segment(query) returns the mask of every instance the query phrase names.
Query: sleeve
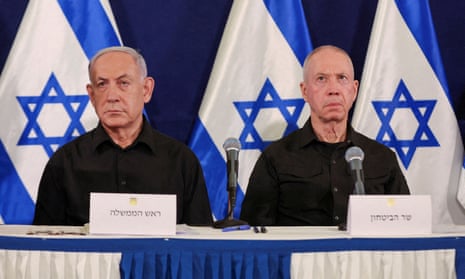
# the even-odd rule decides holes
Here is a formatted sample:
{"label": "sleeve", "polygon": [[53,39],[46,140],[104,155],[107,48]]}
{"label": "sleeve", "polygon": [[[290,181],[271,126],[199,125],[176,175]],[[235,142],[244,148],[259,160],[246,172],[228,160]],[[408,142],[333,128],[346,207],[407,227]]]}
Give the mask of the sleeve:
{"label": "sleeve", "polygon": [[391,165],[392,165],[391,170],[391,176],[389,184],[388,184],[386,189],[386,193],[391,194],[410,194],[409,188],[407,182],[403,173],[399,165],[396,155],[392,152],[390,157]]}
{"label": "sleeve", "polygon": [[190,159],[186,161],[190,163],[185,166],[185,170],[188,174],[186,184],[188,194],[184,196],[183,215],[181,222],[189,225],[206,226],[211,226],[213,223],[212,213],[205,181],[202,168],[196,156],[192,153],[189,155]]}
{"label": "sleeve", "polygon": [[262,153],[256,163],[250,177],[244,200],[243,201],[241,209],[241,215],[240,219],[246,221],[252,225],[272,225],[276,224],[277,214],[278,209],[279,189],[278,180],[275,169],[267,157],[266,153]]}
{"label": "sleeve", "polygon": [[38,191],[33,222],[34,225],[62,225],[66,224],[66,209],[65,202],[66,200],[62,189],[60,189],[62,183],[60,181],[63,171],[58,168],[56,164],[53,164],[53,156],[47,164],[42,175],[39,186]]}

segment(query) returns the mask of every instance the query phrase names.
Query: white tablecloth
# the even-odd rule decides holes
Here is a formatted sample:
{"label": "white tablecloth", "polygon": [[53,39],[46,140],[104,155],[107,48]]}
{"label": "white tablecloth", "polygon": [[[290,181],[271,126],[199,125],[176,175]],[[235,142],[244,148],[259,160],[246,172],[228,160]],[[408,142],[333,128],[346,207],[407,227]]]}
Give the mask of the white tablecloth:
{"label": "white tablecloth", "polygon": [[452,248],[443,250],[398,251],[351,251],[329,252],[303,253],[294,253],[291,257],[291,278],[326,278],[331,279],[335,278],[342,279],[370,279],[374,278],[379,279],[456,279],[455,266],[455,252]]}
{"label": "white tablecloth", "polygon": [[25,278],[44,279],[115,279],[120,278],[119,266],[121,257],[121,253],[100,253],[78,252],[46,251],[8,250],[0,250],[0,279],[27,279]]}

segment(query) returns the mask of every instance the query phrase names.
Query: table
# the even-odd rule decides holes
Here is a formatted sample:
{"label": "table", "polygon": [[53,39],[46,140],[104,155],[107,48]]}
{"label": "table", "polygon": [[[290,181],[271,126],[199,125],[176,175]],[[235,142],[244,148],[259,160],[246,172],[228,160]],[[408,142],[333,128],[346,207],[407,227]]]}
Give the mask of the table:
{"label": "table", "polygon": [[[291,278],[302,278],[309,274],[323,278],[330,278],[336,274],[340,278],[350,278],[355,273],[360,274],[359,278],[369,278],[382,273],[384,278],[406,278],[398,275],[414,274],[418,278],[446,278],[465,278],[465,232],[439,233],[428,235],[388,237],[353,237],[334,227],[268,227],[268,233],[254,233],[253,230],[226,232],[217,229],[202,227],[177,226],[177,236],[125,236],[103,235],[80,235],[82,227],[15,226],[3,224],[0,228],[0,278],[9,278],[13,274],[19,278],[52,278],[51,273],[68,278]],[[399,270],[399,263],[403,263],[404,270]]]}

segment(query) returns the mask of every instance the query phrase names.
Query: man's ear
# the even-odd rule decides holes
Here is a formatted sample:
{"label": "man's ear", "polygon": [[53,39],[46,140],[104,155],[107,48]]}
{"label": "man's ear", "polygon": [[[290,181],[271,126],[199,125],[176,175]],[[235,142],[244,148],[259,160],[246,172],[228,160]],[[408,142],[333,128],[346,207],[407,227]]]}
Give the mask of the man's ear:
{"label": "man's ear", "polygon": [[306,102],[308,103],[307,97],[307,93],[306,91],[307,89],[304,83],[305,82],[301,82],[300,84],[300,88],[302,96],[305,101]]}
{"label": "man's ear", "polygon": [[94,102],[95,98],[94,93],[95,95],[93,88],[91,84],[87,84],[86,87],[87,92],[90,100],[93,106],[95,107],[95,103]]}
{"label": "man's ear", "polygon": [[354,103],[356,99],[358,94],[358,88],[359,84],[358,80],[354,80],[354,92],[353,101]]}
{"label": "man's ear", "polygon": [[151,99],[155,85],[155,80],[151,77],[147,77],[145,78],[144,79],[144,87],[143,85],[144,91],[144,103],[148,103]]}

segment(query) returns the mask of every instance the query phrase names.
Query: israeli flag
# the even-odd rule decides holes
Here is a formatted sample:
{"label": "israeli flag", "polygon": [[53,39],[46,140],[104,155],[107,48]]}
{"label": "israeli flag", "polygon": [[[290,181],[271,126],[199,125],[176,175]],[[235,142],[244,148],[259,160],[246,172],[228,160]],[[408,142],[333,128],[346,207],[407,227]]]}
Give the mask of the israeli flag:
{"label": "israeli flag", "polygon": [[59,146],[95,127],[98,120],[88,99],[85,87],[88,82],[87,67],[89,60],[100,48],[122,44],[120,39],[108,1],[82,0],[78,1],[68,0],[30,0],[0,78],[0,175],[0,210],[1,222],[12,224],[31,224],[39,182],[44,167],[49,158]]}
{"label": "israeli flag", "polygon": [[353,116],[352,123],[355,128],[395,150],[412,194],[431,194],[433,210],[433,226],[442,225],[465,224],[464,210],[456,199],[463,159],[463,147],[458,125],[452,106],[429,7],[428,0],[379,0],[378,6],[372,31],[358,97]]}
{"label": "israeli flag", "polygon": [[227,216],[228,200],[225,155],[222,145],[228,137],[237,138],[241,144],[239,159],[237,202],[234,215],[239,216],[241,205],[251,171],[262,150],[271,142],[302,126],[310,115],[301,96],[299,85],[302,79],[302,64],[307,54],[312,48],[301,1],[297,0],[238,0],[233,3],[199,113],[199,117],[189,144],[200,160],[204,171],[213,214],[219,220]]}

